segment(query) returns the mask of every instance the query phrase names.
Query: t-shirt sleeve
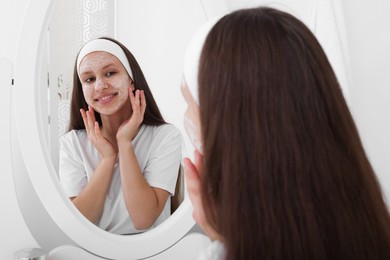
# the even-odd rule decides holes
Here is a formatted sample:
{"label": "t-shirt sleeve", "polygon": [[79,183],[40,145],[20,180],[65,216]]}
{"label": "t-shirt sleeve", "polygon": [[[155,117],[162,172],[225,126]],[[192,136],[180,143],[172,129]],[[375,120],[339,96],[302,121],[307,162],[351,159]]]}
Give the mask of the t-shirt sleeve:
{"label": "t-shirt sleeve", "polygon": [[144,177],[151,186],[163,189],[167,191],[173,196],[175,192],[176,183],[178,176],[182,153],[182,137],[180,131],[172,125],[164,125],[162,129],[158,133],[152,147],[150,157],[146,165],[144,172]]}
{"label": "t-shirt sleeve", "polygon": [[87,177],[81,156],[80,150],[78,146],[77,137],[75,133],[70,132],[61,137],[60,141],[59,162],[59,178],[63,188],[65,192],[68,197],[72,197],[77,196],[81,192],[88,182]]}

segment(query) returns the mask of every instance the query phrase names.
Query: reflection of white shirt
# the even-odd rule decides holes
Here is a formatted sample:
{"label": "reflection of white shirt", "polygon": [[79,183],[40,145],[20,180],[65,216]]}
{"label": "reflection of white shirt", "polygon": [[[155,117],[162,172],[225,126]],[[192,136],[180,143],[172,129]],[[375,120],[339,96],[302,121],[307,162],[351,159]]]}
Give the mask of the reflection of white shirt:
{"label": "reflection of white shirt", "polygon": [[[151,186],[163,189],[169,192],[172,196],[175,191],[175,187],[181,158],[182,148],[182,138],[180,132],[173,125],[167,124],[160,126],[152,126],[142,125],[140,130],[132,142],[133,147],[141,170],[146,180]],[[99,162],[99,155],[97,150],[89,141],[85,130],[72,130],[61,137],[60,142],[59,171],[60,181],[68,197],[73,197],[78,195],[84,188],[93,174]],[[110,187],[105,202],[102,216],[98,224],[99,227],[107,231],[117,234],[125,234],[138,233],[133,224],[126,208],[122,192],[121,181],[118,160],[115,165]],[[170,216],[170,200],[169,198],[161,214],[152,227],[156,226],[161,223]]]}
{"label": "reflection of white shirt", "polygon": [[224,246],[220,241],[216,240],[215,240],[211,242],[197,255],[196,260],[222,260],[226,259],[226,250]]}

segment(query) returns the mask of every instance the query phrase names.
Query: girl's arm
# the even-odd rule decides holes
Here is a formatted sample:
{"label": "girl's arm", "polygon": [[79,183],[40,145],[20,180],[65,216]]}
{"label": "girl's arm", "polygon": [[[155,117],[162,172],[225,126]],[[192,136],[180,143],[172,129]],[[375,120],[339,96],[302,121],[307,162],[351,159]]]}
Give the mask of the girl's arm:
{"label": "girl's arm", "polygon": [[140,168],[132,146],[131,140],[125,141],[118,142],[119,157],[120,165],[120,170],[124,199],[130,216],[136,229],[141,230],[151,227],[155,222],[161,213],[169,196],[169,192],[159,188],[152,187],[148,184],[143,175]]}
{"label": "girl's arm", "polygon": [[97,224],[101,217],[103,211],[105,199],[109,189],[117,156],[117,152],[111,143],[101,134],[99,125],[96,121],[93,108],[90,106],[88,111],[80,110],[88,137],[89,140],[99,152],[100,160],[90,180],[83,190],[75,197],[71,198],[74,204],[83,215],[93,223]]}
{"label": "girl's arm", "polygon": [[116,158],[108,158],[102,159],[99,163],[92,176],[89,182],[79,195],[71,198],[72,201],[79,211],[89,220],[93,223],[97,224],[101,217],[103,210],[105,201],[110,185],[111,181]]}
{"label": "girl's arm", "polygon": [[120,170],[123,194],[126,206],[130,216],[136,229],[140,230],[149,228],[153,225],[161,213],[169,196],[169,192],[162,189],[151,187],[146,180],[142,173],[131,142],[135,136],[142,123],[146,107],[146,99],[143,91],[137,90],[133,93],[129,87],[129,96],[132,112],[132,117],[120,126],[116,137],[117,139],[120,166]]}

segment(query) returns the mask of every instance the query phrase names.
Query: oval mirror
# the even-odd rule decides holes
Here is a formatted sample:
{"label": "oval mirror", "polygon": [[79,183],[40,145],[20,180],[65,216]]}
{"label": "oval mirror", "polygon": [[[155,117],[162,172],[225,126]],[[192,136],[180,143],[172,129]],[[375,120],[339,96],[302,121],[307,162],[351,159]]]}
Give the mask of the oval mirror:
{"label": "oval mirror", "polygon": [[[72,244],[101,257],[110,259],[143,258],[158,254],[180,240],[195,224],[191,216],[191,206],[187,197],[173,215],[160,225],[146,232],[130,236],[115,235],[100,229],[83,217],[64,194],[59,183],[57,174],[58,136],[61,131],[61,121],[65,126],[66,118],[57,116],[62,113],[69,87],[65,70],[61,70],[59,64],[66,64],[70,60],[72,69],[74,56],[83,42],[103,34],[111,36],[121,41],[133,52],[142,67],[165,119],[182,130],[188,149],[183,153],[191,158],[191,148],[182,127],[182,113],[184,113],[184,102],[181,98],[179,87],[181,82],[182,60],[186,45],[195,31],[209,18],[227,11],[225,1],[182,1],[178,0],[160,1],[147,1],[106,0],[76,0],[58,1],[42,0],[30,2],[20,35],[15,68],[15,87],[13,91],[13,106],[16,142],[14,152],[14,174],[18,184],[17,191],[20,207],[26,222],[38,243],[47,251],[64,244]],[[60,20],[68,14],[57,12],[67,7],[76,17],[73,23],[64,23]],[[98,31],[104,27],[107,32]],[[92,13],[98,12],[97,19]],[[83,28],[74,29],[75,25]],[[76,31],[80,34],[67,33]]]}

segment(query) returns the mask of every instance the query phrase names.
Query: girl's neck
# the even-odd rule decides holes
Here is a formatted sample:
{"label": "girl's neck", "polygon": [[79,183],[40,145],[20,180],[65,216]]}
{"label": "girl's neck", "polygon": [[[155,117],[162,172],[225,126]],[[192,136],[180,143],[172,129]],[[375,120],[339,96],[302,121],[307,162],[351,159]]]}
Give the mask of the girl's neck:
{"label": "girl's neck", "polygon": [[122,109],[113,115],[101,115],[102,124],[101,131],[102,135],[107,139],[115,146],[117,146],[116,139],[116,135],[119,128],[121,124],[130,119],[131,115],[132,115],[132,111],[126,107],[126,109]]}

